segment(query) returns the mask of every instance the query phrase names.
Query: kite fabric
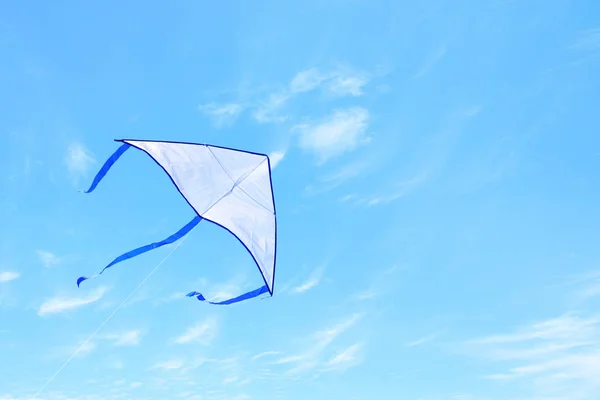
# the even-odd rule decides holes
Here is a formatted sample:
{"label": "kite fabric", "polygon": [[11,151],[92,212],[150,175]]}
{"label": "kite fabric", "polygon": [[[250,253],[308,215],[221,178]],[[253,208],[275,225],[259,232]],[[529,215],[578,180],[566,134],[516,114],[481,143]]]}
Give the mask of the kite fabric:
{"label": "kite fabric", "polygon": [[97,174],[86,193],[93,192],[116,161],[131,147],[143,151],[155,161],[165,172],[180,193],[197,215],[181,229],[167,238],[132,250],[117,257],[96,275],[78,278],[77,282],[78,287],[84,281],[99,276],[107,269],[116,264],[154,249],[177,241],[186,235],[203,220],[211,222],[225,229],[235,236],[248,251],[256,264],[266,285],[234,298],[218,302],[207,301],[202,294],[194,291],[186,295],[210,304],[223,305],[231,304],[267,293],[273,295],[276,259],[277,233],[276,212],[272,185],[270,161],[268,155],[204,144],[164,141],[116,140],[123,143],[105,163]]}

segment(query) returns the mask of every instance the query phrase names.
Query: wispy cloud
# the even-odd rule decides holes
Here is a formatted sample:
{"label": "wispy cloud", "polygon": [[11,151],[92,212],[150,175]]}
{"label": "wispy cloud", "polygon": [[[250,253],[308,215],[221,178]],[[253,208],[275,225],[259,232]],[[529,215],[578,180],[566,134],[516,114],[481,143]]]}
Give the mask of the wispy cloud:
{"label": "wispy cloud", "polygon": [[101,287],[86,296],[79,297],[75,296],[70,297],[64,296],[58,296],[45,301],[40,307],[38,311],[38,315],[42,316],[69,311],[91,304],[101,299],[106,292],[105,288]]}
{"label": "wispy cloud", "polygon": [[253,116],[258,123],[280,123],[289,120],[290,116],[283,114],[283,109],[286,104],[296,96],[321,88],[331,96],[339,97],[344,96],[359,96],[363,94],[363,87],[368,83],[369,79],[366,73],[351,70],[348,68],[339,68],[325,72],[313,67],[299,72],[294,76],[286,88],[281,89],[271,94],[264,100],[257,103]]}
{"label": "wispy cloud", "polygon": [[311,68],[300,72],[296,74],[289,84],[290,90],[293,93],[301,93],[311,91],[315,89],[321,85],[328,77],[322,73],[316,68]]}
{"label": "wispy cloud", "polygon": [[371,207],[381,205],[389,204],[398,200],[408,195],[420,186],[426,182],[427,174],[421,173],[409,179],[397,182],[391,184],[386,188],[375,194],[366,195],[352,194],[347,195],[341,198],[340,201],[345,202],[350,202],[356,205]]}
{"label": "wispy cloud", "polygon": [[542,396],[558,396],[552,398],[579,399],[596,398],[600,396],[600,384],[597,379],[600,374],[600,317],[582,317],[571,314],[566,314],[559,317],[541,321],[520,328],[510,333],[498,334],[471,340],[466,343],[467,349],[475,355],[508,365],[507,369],[486,376],[490,379],[501,380],[522,380],[529,383]]}
{"label": "wispy cloud", "polygon": [[413,76],[413,79],[420,78],[432,71],[438,63],[442,60],[445,55],[447,51],[447,47],[444,45],[437,48],[428,55],[423,63],[418,70]]}
{"label": "wispy cloud", "polygon": [[283,160],[285,156],[285,152],[283,151],[275,151],[268,155],[270,156],[269,157],[272,170],[273,169]]}
{"label": "wispy cloud", "polygon": [[349,95],[354,96],[359,96],[364,95],[363,88],[368,82],[367,78],[356,76],[338,76],[330,82],[327,86],[330,93],[336,96],[345,96]]}
{"label": "wispy cloud", "polygon": [[240,104],[232,103],[220,105],[213,103],[198,106],[198,110],[211,118],[213,125],[219,128],[230,126],[235,122],[243,110],[243,108]]}
{"label": "wispy cloud", "polygon": [[324,269],[323,267],[319,267],[314,269],[309,276],[306,281],[292,289],[291,292],[298,294],[306,292],[311,289],[317,286],[321,281],[323,275]]}
{"label": "wispy cloud", "polygon": [[424,336],[408,343],[405,345],[408,347],[414,347],[422,345],[431,341],[436,337],[436,334],[432,334],[430,335]]}
{"label": "wispy cloud", "polygon": [[273,93],[265,100],[259,103],[254,112],[253,116],[257,122],[263,123],[280,122],[284,122],[289,117],[281,114],[281,110],[287,101],[290,99],[291,95],[288,93],[282,92],[284,93]]}
{"label": "wispy cloud", "polygon": [[72,177],[77,178],[82,177],[87,175],[89,169],[96,161],[91,152],[88,151],[85,146],[79,143],[71,143],[68,148],[65,160],[68,170]]}
{"label": "wispy cloud", "polygon": [[568,286],[573,286],[575,289],[575,297],[582,301],[587,301],[593,298],[600,296],[600,270],[595,270],[587,273],[572,277],[564,284]]}
{"label": "wispy cloud", "polygon": [[312,338],[312,344],[305,352],[289,356],[282,357],[274,361],[274,364],[282,365],[283,364],[290,364],[295,365],[287,371],[287,375],[294,375],[304,373],[320,366],[326,368],[326,364],[323,360],[324,355],[329,346],[342,334],[352,327],[362,318],[362,314],[354,314],[345,320],[334,325],[326,329],[316,332]]}
{"label": "wispy cloud", "polygon": [[362,360],[360,356],[360,353],[363,348],[364,344],[362,343],[356,343],[339,352],[332,358],[326,363],[326,368],[334,370],[345,370],[351,367],[358,365]]}
{"label": "wispy cloud", "polygon": [[280,351],[267,351],[256,355],[252,357],[252,360],[257,360],[265,357],[272,356],[276,356],[282,354]]}
{"label": "wispy cloud", "polygon": [[360,96],[364,94],[362,89],[369,81],[367,74],[363,72],[353,71],[347,68],[340,68],[327,72],[323,72],[316,68],[311,68],[300,72],[294,77],[290,83],[290,91],[293,93],[301,93],[311,91],[321,87],[330,94],[336,96]]}
{"label": "wispy cloud", "polygon": [[12,281],[19,278],[20,276],[21,275],[17,272],[11,271],[0,271],[0,283],[4,283],[7,282]]}
{"label": "wispy cloud", "polygon": [[183,368],[185,364],[182,360],[176,359],[166,361],[157,363],[151,369],[172,370],[177,370]]}
{"label": "wispy cloud", "polygon": [[371,168],[375,165],[361,158],[361,160],[351,162],[332,173],[323,175],[319,178],[317,183],[309,185],[305,188],[305,194],[310,196],[320,194],[334,189],[353,179],[358,177],[370,168]]}
{"label": "wispy cloud", "polygon": [[173,339],[173,343],[178,344],[186,344],[193,343],[207,345],[211,343],[216,336],[218,326],[216,318],[210,317],[190,327],[182,334]]}
{"label": "wispy cloud", "polygon": [[313,124],[306,124],[298,125],[293,129],[300,133],[299,143],[300,147],[316,154],[320,164],[324,163],[331,158],[352,150],[371,141],[370,137],[366,133],[368,123],[369,113],[366,109],[359,107],[353,107],[347,109],[334,111],[333,114],[318,122]]}
{"label": "wispy cloud", "polygon": [[44,267],[49,268],[56,265],[60,264],[62,261],[62,259],[50,252],[42,250],[36,250],[36,253],[39,259],[44,266]]}
{"label": "wispy cloud", "polygon": [[399,279],[393,275],[403,268],[397,266],[393,266],[375,272],[372,276],[368,287],[352,296],[353,300],[363,301],[377,298],[391,291],[391,286],[398,284]]}
{"label": "wispy cloud", "polygon": [[600,27],[589,29],[580,32],[574,42],[570,47],[574,50],[592,52],[600,51]]}
{"label": "wispy cloud", "polygon": [[49,358],[60,358],[69,357],[75,354],[75,358],[76,357],[82,358],[87,356],[97,349],[97,345],[92,341],[81,341],[73,345],[64,346],[52,349],[49,354]]}
{"label": "wispy cloud", "polygon": [[134,346],[139,344],[141,339],[142,331],[140,330],[132,330],[117,334],[109,334],[104,336],[104,338],[113,342],[115,346]]}

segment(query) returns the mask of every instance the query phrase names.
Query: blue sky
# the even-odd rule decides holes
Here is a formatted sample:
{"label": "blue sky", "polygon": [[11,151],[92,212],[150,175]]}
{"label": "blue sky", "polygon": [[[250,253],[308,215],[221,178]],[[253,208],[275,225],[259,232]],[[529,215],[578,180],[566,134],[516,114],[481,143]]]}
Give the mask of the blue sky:
{"label": "blue sky", "polygon": [[[600,123],[600,9],[596,1],[408,1],[196,2],[3,2],[0,6],[0,173],[0,400],[27,400],[38,391],[42,400],[165,399],[249,399],[579,400],[600,398],[600,234],[599,225]],[[93,194],[81,195],[105,159],[117,148],[115,137],[202,142],[271,154],[278,219],[278,259],[274,298],[255,299],[229,307],[210,306],[182,296],[197,289],[213,300],[257,287],[263,282],[246,250],[226,230],[202,223],[90,341],[86,341],[172,248],[162,248],[124,263],[78,290],[76,277],[96,272],[122,252],[169,236],[194,215],[161,170],[141,152],[127,152]],[[80,352],[49,382],[78,347]]]}

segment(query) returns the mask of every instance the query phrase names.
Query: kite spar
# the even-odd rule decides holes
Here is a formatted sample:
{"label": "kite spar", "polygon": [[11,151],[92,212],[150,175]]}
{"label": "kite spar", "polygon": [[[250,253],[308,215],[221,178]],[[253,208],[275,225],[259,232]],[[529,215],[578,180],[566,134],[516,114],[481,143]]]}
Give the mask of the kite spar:
{"label": "kite spar", "polygon": [[211,304],[226,305],[256,297],[264,293],[273,294],[276,262],[277,230],[276,212],[272,185],[270,161],[268,155],[204,144],[166,141],[132,140],[116,140],[122,144],[108,159],[97,174],[88,190],[83,193],[91,193],[97,186],[117,160],[131,147],[142,151],[158,164],[169,177],[176,188],[197,215],[178,231],[167,238],[132,250],[117,257],[96,275],[85,277],[80,277],[77,281],[78,288],[83,281],[97,277],[116,264],[151,250],[177,241],[186,235],[203,220],[211,222],[223,228],[235,236],[247,250],[255,262],[264,281],[263,286],[234,298],[218,302],[208,302],[201,293],[194,291],[186,295]]}

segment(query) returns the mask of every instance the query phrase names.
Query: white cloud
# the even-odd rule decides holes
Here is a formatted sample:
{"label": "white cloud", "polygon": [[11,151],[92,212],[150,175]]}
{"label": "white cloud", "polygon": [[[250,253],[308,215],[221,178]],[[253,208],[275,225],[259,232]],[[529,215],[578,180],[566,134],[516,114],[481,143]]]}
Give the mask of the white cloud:
{"label": "white cloud", "polygon": [[413,76],[413,78],[420,78],[425,75],[432,71],[435,67],[442,59],[445,55],[447,51],[447,47],[444,45],[437,48],[427,56],[425,60],[418,70]]}
{"label": "white cloud", "polygon": [[354,96],[360,96],[364,94],[362,89],[368,82],[368,80],[364,78],[356,76],[340,76],[331,81],[327,86],[330,93],[337,96],[345,96],[349,95]]}
{"label": "white cloud", "polygon": [[107,290],[101,287],[91,293],[87,296],[79,297],[75,296],[71,297],[59,296],[50,299],[44,302],[40,307],[38,311],[38,315],[43,316],[73,310],[93,303],[101,299]]}
{"label": "white cloud", "polygon": [[333,341],[343,333],[348,330],[358,322],[363,316],[359,314],[354,314],[345,320],[324,330],[316,332],[312,338],[312,344],[305,352],[294,355],[281,357],[272,363],[275,364],[292,364],[296,365],[286,372],[289,375],[294,375],[309,371],[321,365],[327,366],[322,361],[324,354]]}
{"label": "white cloud", "polygon": [[357,343],[350,346],[337,354],[327,362],[326,366],[328,369],[343,370],[356,365],[361,361],[359,354],[363,347],[363,343]]}
{"label": "white cloud", "polygon": [[592,28],[580,32],[576,40],[570,47],[572,49],[580,51],[593,52],[600,50],[600,28]]}
{"label": "white cloud", "polygon": [[267,351],[256,355],[251,358],[254,360],[258,360],[258,359],[270,356],[274,356],[282,354],[280,351]]}
{"label": "white cloud", "polygon": [[267,100],[262,102],[257,108],[253,114],[253,116],[259,123],[282,122],[286,120],[287,116],[280,114],[280,111],[288,100],[290,99],[291,95],[287,93],[274,93],[269,96]]}
{"label": "white cloud", "polygon": [[217,329],[217,322],[215,318],[210,318],[210,317],[189,328],[182,334],[174,339],[173,342],[177,344],[183,344],[196,343],[200,344],[207,345],[216,337]]}
{"label": "white cloud", "polygon": [[353,300],[364,301],[373,299],[384,295],[388,293],[392,292],[392,287],[398,284],[399,280],[398,278],[393,276],[400,268],[396,266],[391,266],[393,267],[383,269],[375,272],[371,277],[371,281],[368,287],[352,296]]}
{"label": "white cloud", "polygon": [[534,323],[509,333],[493,335],[473,340],[466,343],[468,350],[475,355],[506,365],[505,369],[485,376],[489,379],[500,380],[519,380],[529,384],[538,396],[552,396],[557,399],[577,399],[600,398],[600,383],[597,378],[600,374],[600,317],[581,317],[570,314],[566,314],[559,317]]}
{"label": "white cloud", "polygon": [[273,151],[269,156],[271,167],[273,169],[282,161],[285,156],[285,152],[283,151]]}
{"label": "white cloud", "polygon": [[198,106],[199,111],[210,117],[216,127],[223,127],[232,125],[236,121],[243,109],[241,105],[233,103],[225,104],[220,106],[213,103],[202,105]]}
{"label": "white cloud", "polygon": [[96,161],[93,156],[82,144],[77,143],[73,143],[68,146],[67,155],[65,160],[68,170],[73,177],[77,178],[83,176],[87,174],[89,169]]}
{"label": "white cloud", "polygon": [[135,381],[137,382],[133,382],[128,386],[133,389],[141,387],[143,384],[141,382]]}
{"label": "white cloud", "polygon": [[422,173],[407,180],[401,181],[390,185],[385,189],[376,194],[366,195],[351,194],[342,197],[339,201],[346,202],[351,202],[356,205],[360,205],[370,207],[388,204],[392,203],[408,195],[421,185],[425,183],[427,179],[427,174]]}
{"label": "white cloud", "polygon": [[299,125],[294,128],[300,132],[299,144],[301,148],[315,153],[318,157],[320,163],[324,163],[330,158],[338,156],[359,146],[369,142],[370,138],[366,135],[367,123],[369,114],[366,109],[359,107],[355,107],[342,110],[338,110],[328,117],[319,123]]}
{"label": "white cloud", "polygon": [[318,183],[314,185],[309,185],[305,187],[305,193],[308,195],[315,195],[332,190],[357,177],[365,173],[368,169],[373,167],[375,163],[368,162],[363,159],[359,161],[354,161],[342,167],[333,173],[321,176]]}
{"label": "white cloud", "polygon": [[0,272],[0,283],[3,283],[11,281],[19,278],[20,276],[20,274],[16,272],[10,271],[4,271]]}
{"label": "white cloud", "polygon": [[320,282],[322,278],[323,274],[323,268],[321,267],[315,269],[310,275],[307,280],[300,285],[291,290],[294,293],[303,293],[317,286]]}
{"label": "white cloud", "polygon": [[600,296],[600,270],[597,270],[586,273],[582,275],[572,277],[565,285],[572,286],[577,286],[575,295],[578,299],[583,301],[587,301],[595,297]]}
{"label": "white cloud", "polygon": [[295,93],[299,93],[311,91],[320,86],[323,81],[327,79],[326,75],[321,74],[317,68],[312,68],[299,72],[295,76],[290,83],[290,88],[291,92]]}
{"label": "white cloud", "polygon": [[67,358],[72,356],[82,358],[88,355],[94,351],[97,347],[95,343],[91,341],[80,341],[79,343],[72,345],[55,348],[50,351],[49,357],[52,358],[62,359]]}
{"label": "white cloud", "polygon": [[407,347],[414,347],[419,346],[428,342],[429,342],[434,339],[436,335],[432,334],[433,335],[428,335],[417,339],[406,344]]}
{"label": "white cloud", "polygon": [[133,330],[118,334],[112,334],[103,336],[105,339],[113,341],[115,346],[134,346],[139,344],[141,339],[141,334],[142,334],[141,330]]}
{"label": "white cloud", "polygon": [[153,366],[152,369],[173,370],[175,370],[183,368],[184,364],[183,360],[174,359],[163,362],[158,363]]}
{"label": "white cloud", "polygon": [[36,252],[40,261],[41,261],[44,266],[44,267],[48,268],[61,263],[62,259],[58,257],[54,254],[50,252],[42,250],[37,250]]}
{"label": "white cloud", "polygon": [[259,123],[278,122],[283,122],[288,120],[288,116],[282,114],[282,110],[287,102],[296,96],[321,88],[331,95],[338,97],[343,96],[359,96],[363,94],[362,88],[368,83],[368,78],[366,74],[354,72],[346,68],[340,68],[327,72],[323,72],[316,68],[311,68],[298,72],[292,79],[287,88],[271,94],[266,100],[259,103],[254,111],[253,116]]}
{"label": "white cloud", "polygon": [[315,68],[311,68],[300,72],[294,77],[290,83],[290,91],[293,93],[301,93],[311,91],[323,86],[326,91],[332,95],[337,96],[359,96],[364,94],[362,88],[367,84],[369,80],[366,74],[348,70],[349,69],[340,69],[334,70],[324,73]]}

